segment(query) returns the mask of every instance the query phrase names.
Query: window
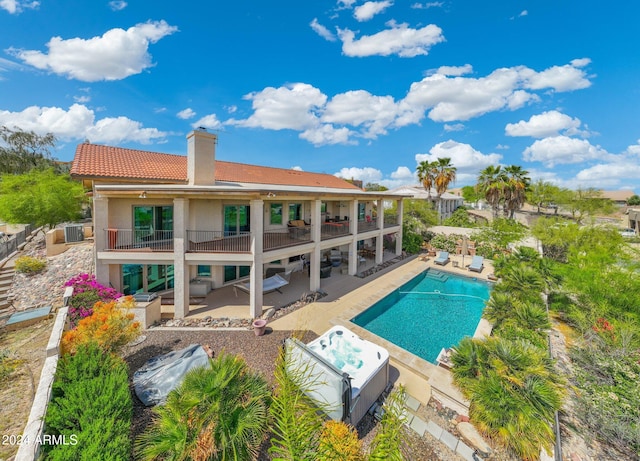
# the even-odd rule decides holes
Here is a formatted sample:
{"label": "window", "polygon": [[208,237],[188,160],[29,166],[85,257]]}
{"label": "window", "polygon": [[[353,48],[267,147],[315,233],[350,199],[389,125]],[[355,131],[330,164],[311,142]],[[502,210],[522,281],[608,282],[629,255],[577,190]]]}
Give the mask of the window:
{"label": "window", "polygon": [[225,205],[224,210],[224,224],[225,236],[229,236],[236,235],[242,232],[250,232],[250,207],[247,205]]}
{"label": "window", "polygon": [[282,224],[283,216],[283,204],[281,203],[271,203],[270,206],[270,224]]}
{"label": "window", "polygon": [[211,277],[211,266],[207,265],[198,265],[197,268],[197,276],[200,277]]}
{"label": "window", "polygon": [[298,203],[292,203],[290,204],[289,205],[289,219],[290,221],[297,220],[301,220],[302,218],[302,204]]}
{"label": "window", "polygon": [[242,278],[247,277],[250,273],[250,266],[224,266],[224,283],[228,282]]}
{"label": "window", "polygon": [[365,218],[366,208],[366,204],[364,203],[359,203],[358,206],[358,219],[360,220],[364,220]]}

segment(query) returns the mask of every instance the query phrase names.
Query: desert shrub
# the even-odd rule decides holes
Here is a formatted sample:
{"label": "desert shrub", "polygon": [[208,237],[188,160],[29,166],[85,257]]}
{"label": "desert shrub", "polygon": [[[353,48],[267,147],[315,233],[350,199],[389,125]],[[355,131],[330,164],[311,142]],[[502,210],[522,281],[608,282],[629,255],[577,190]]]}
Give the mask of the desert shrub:
{"label": "desert shrub", "polygon": [[4,350],[0,350],[0,383],[1,383],[8,379],[11,375],[16,369],[23,361],[12,356],[8,351]]}
{"label": "desert shrub", "polygon": [[362,441],[358,439],[358,434],[354,428],[340,421],[327,420],[324,424],[320,435],[318,451],[318,460],[332,460],[355,461],[364,461],[362,449]]}
{"label": "desert shrub", "polygon": [[119,298],[123,295],[111,287],[106,287],[98,282],[93,274],[82,273],[72,278],[64,284],[65,287],[73,286],[73,294],[69,301],[69,310],[68,315],[71,323],[74,327],[80,319],[90,316],[93,312],[93,307],[98,301],[109,302]]}
{"label": "desert shrub", "polygon": [[64,334],[61,343],[63,353],[73,353],[82,345],[88,343],[95,343],[102,349],[109,352],[116,352],[123,346],[137,337],[140,329],[140,323],[133,321],[134,315],[128,311],[134,304],[133,297],[127,297],[121,302],[112,301],[108,303],[99,302],[94,306],[93,313],[79,321],[77,326]]}
{"label": "desert shrub", "polygon": [[54,461],[71,460],[91,460],[118,461],[130,459],[131,451],[130,430],[133,408],[128,382],[128,367],[122,359],[99,348],[97,344],[89,343],[79,347],[74,355],[63,355],[59,362],[52,390],[52,399],[48,406],[45,418],[46,433],[57,438],[64,436],[65,444],[44,445],[45,459]]}
{"label": "desert shrub", "polygon": [[28,275],[32,275],[43,271],[46,266],[46,261],[41,259],[36,258],[29,256],[22,256],[16,259],[14,268],[16,272],[23,273]]}

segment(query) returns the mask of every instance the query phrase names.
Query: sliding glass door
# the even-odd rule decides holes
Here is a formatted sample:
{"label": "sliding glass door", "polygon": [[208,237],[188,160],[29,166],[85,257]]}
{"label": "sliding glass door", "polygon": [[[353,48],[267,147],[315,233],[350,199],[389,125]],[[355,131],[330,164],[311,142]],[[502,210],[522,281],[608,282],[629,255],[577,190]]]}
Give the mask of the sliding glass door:
{"label": "sliding glass door", "polygon": [[250,207],[247,205],[224,205],[224,226],[225,236],[230,236],[237,235],[242,232],[250,232]]}
{"label": "sliding glass door", "polygon": [[168,205],[166,206],[133,206],[133,217],[135,240],[136,242],[152,240],[169,240],[173,238],[173,206]]}
{"label": "sliding glass door", "polygon": [[128,295],[143,292],[156,292],[174,288],[174,265],[152,265],[130,264],[124,264],[122,267],[122,274],[123,280],[122,284],[123,290],[123,294]]}

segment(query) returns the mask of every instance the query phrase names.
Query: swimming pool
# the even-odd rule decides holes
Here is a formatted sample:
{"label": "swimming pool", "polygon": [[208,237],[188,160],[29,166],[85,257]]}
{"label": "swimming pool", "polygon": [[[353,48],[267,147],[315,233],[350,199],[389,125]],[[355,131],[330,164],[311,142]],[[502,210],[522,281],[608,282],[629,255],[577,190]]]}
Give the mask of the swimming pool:
{"label": "swimming pool", "polygon": [[351,319],[353,323],[434,364],[441,349],[456,345],[464,337],[473,335],[482,315],[485,303],[490,298],[490,284],[479,280],[432,269],[423,272],[364,311]]}

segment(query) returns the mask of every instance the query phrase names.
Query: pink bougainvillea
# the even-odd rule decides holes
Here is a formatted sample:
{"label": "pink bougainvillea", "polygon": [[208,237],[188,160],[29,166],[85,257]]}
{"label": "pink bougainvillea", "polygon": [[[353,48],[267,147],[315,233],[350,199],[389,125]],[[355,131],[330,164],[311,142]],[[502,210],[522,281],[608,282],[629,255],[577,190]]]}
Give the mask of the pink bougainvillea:
{"label": "pink bougainvillea", "polygon": [[92,315],[95,303],[100,302],[110,302],[124,296],[113,288],[104,286],[98,282],[93,274],[82,273],[68,280],[64,286],[69,286],[73,287],[73,294],[69,302],[69,309],[68,313],[71,324],[75,326],[79,320],[88,317]]}

